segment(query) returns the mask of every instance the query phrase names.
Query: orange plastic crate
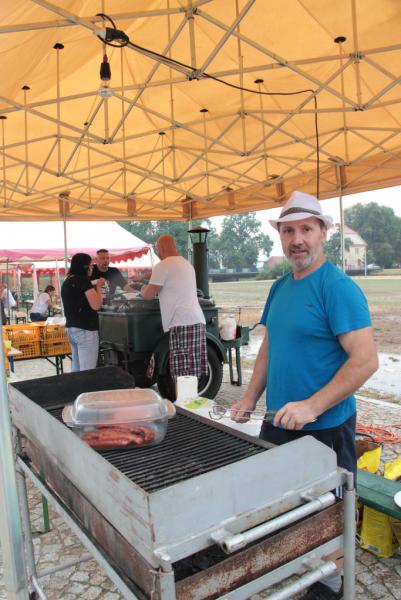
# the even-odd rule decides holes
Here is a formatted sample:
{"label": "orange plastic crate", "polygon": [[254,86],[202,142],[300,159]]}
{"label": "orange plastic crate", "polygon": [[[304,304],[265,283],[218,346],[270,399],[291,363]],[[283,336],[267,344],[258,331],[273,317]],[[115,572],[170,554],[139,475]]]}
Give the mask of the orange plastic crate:
{"label": "orange plastic crate", "polygon": [[64,341],[41,341],[41,352],[42,356],[53,356],[60,355],[71,354],[71,348],[68,340]]}
{"label": "orange plastic crate", "polygon": [[39,343],[40,337],[40,329],[37,325],[23,324],[17,324],[15,325],[8,325],[3,327],[3,330],[5,339],[11,340],[13,347],[17,347],[17,344],[22,344],[22,343],[38,341]]}
{"label": "orange plastic crate", "polygon": [[42,356],[51,356],[67,354],[71,354],[71,349],[65,328],[63,325],[47,325],[40,327],[40,335]]}
{"label": "orange plastic crate", "polygon": [[40,331],[40,339],[45,341],[50,340],[68,340],[66,330],[64,325],[41,325],[39,329]]}
{"label": "orange plastic crate", "polygon": [[14,348],[20,350],[23,354],[14,356],[14,360],[21,360],[25,358],[35,358],[41,356],[41,346],[40,341],[24,341],[22,342],[14,340],[12,342]]}

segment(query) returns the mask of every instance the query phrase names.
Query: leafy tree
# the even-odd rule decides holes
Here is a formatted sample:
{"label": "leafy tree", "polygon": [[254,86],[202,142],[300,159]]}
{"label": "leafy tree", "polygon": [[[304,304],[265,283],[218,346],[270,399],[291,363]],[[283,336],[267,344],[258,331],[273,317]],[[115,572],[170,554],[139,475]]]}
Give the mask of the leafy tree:
{"label": "leafy tree", "polygon": [[273,244],[269,237],[261,232],[261,222],[257,220],[254,213],[245,213],[234,215],[224,218],[219,239],[219,252],[223,266],[230,268],[254,267],[257,263],[259,251],[263,251],[267,256],[270,254]]}
{"label": "leafy tree", "polygon": [[[176,239],[178,251],[183,256],[187,257],[188,243],[188,231],[189,227],[187,222],[177,221],[133,221],[129,222],[119,222],[118,224],[131,233],[146,242],[154,244],[159,236],[163,234],[170,234]],[[215,229],[211,224],[210,219],[205,219],[204,221],[192,221],[192,228],[202,225],[210,229],[208,236],[209,258],[209,266],[219,265],[219,258],[215,256],[216,250],[213,251],[212,248],[216,248],[216,238],[218,235]]]}
{"label": "leafy tree", "polygon": [[260,272],[257,277],[258,280],[265,279],[274,279],[278,278],[291,271],[292,269],[291,265],[288,261],[284,259],[280,264],[276,264],[272,267],[264,267]]}
{"label": "leafy tree", "polygon": [[346,224],[359,233],[368,245],[368,260],[377,264],[383,267],[390,267],[394,261],[398,263],[401,255],[401,218],[397,217],[392,209],[372,202],[364,206],[360,204],[358,204],[344,211],[344,215]]}
{"label": "leafy tree", "polygon": [[[339,266],[341,263],[341,235],[339,230],[331,235],[330,239],[326,242],[324,246],[324,250],[326,258],[334,264]],[[347,252],[353,244],[352,240],[350,238],[344,237],[344,247]]]}
{"label": "leafy tree", "polygon": [[[394,262],[398,262],[397,259],[397,255],[399,261],[400,253],[397,254],[392,244],[388,241],[375,244],[374,259],[372,262],[383,267],[387,268],[391,267]],[[399,243],[398,245],[399,249],[401,246]]]}

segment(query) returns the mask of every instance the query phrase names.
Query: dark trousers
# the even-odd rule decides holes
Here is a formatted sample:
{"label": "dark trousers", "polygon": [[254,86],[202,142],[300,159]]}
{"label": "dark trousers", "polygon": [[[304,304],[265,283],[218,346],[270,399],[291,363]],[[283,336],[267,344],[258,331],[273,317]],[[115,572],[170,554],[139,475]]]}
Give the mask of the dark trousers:
{"label": "dark trousers", "polygon": [[260,438],[276,445],[280,445],[300,438],[306,435],[310,435],[335,451],[337,455],[337,465],[353,473],[356,479],[357,464],[355,444],[356,413],[342,424],[336,427],[327,429],[304,431],[286,430],[275,427],[270,423],[264,420],[259,436]]}
{"label": "dark trousers", "polygon": [[48,317],[39,313],[33,313],[31,312],[29,316],[30,316],[30,318],[31,322],[46,321],[47,318]]}

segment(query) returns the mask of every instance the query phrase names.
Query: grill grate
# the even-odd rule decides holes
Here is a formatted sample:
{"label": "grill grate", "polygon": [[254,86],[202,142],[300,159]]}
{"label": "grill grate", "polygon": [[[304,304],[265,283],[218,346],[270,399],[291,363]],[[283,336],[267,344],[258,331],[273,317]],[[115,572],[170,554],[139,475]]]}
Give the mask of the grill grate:
{"label": "grill grate", "polygon": [[[183,414],[177,414],[169,423],[166,437],[160,444],[149,447],[109,450],[101,451],[102,456],[132,481],[149,494],[191,478],[249,457],[267,450],[260,446],[229,432],[218,429],[213,426]],[[61,408],[48,409],[48,412],[61,421]]]}

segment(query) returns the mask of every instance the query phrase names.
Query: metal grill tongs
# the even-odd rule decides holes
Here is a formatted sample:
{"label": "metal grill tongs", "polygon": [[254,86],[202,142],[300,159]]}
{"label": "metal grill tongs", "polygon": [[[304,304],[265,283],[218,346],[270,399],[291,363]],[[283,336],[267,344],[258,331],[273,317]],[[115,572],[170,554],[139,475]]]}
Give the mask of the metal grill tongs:
{"label": "metal grill tongs", "polygon": [[210,418],[214,420],[219,420],[225,417],[230,418],[232,412],[242,413],[246,416],[252,421],[262,421],[273,422],[275,416],[277,411],[273,410],[269,410],[265,411],[260,409],[258,409],[251,411],[233,410],[231,407],[217,404],[215,404],[209,412]]}

